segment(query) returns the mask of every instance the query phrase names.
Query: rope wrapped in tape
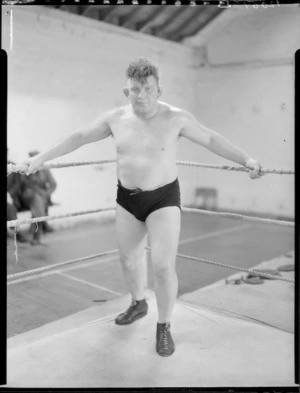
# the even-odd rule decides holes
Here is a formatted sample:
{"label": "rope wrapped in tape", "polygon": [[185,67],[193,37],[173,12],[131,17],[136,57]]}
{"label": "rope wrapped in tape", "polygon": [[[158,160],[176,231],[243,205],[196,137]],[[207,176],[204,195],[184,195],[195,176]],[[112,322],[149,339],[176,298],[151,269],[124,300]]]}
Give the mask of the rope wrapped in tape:
{"label": "rope wrapped in tape", "polygon": [[284,226],[288,226],[292,227],[296,224],[292,221],[289,221],[279,220],[260,218],[251,216],[247,216],[240,214],[223,212],[219,212],[207,210],[198,209],[192,208],[188,208],[182,207],[182,211],[186,212],[187,213],[192,213],[205,215],[214,216],[237,219],[250,222],[268,224],[273,225]]}
{"label": "rope wrapped in tape", "polygon": [[[43,273],[47,271],[61,269],[59,268],[77,263],[83,262],[103,256],[119,252],[118,248],[113,250],[85,257],[63,262],[56,264],[46,266],[13,274],[7,276],[7,279],[10,280],[17,279],[22,277],[35,275]],[[202,258],[194,257],[182,254],[177,254],[177,257],[195,261],[219,266],[240,271],[249,273],[253,273],[258,276],[276,280],[284,281],[294,283],[294,280],[287,277],[282,276],[278,275],[274,275],[251,269],[242,268],[240,267],[209,260],[204,259]],[[146,251],[151,251],[151,247],[145,247]]]}
{"label": "rope wrapped in tape", "polygon": [[43,273],[47,271],[55,270],[78,263],[84,262],[104,256],[119,252],[118,248],[112,250],[96,254],[85,257],[75,259],[59,263],[42,267],[13,274],[7,276],[7,280],[11,280],[34,275]]}
{"label": "rope wrapped in tape", "polygon": [[[288,282],[292,283],[296,282],[294,280],[287,277],[282,276],[278,275],[274,275],[251,269],[248,269],[240,267],[222,263],[205,259],[196,257],[188,256],[190,255],[180,254],[178,252],[177,256],[184,259],[196,261],[214,265],[240,271],[249,273],[253,273],[258,276],[267,278],[275,280],[279,280]],[[145,246],[146,250],[151,251],[151,248]]]}
{"label": "rope wrapped in tape", "polygon": [[[78,162],[64,163],[60,163],[46,164],[42,165],[39,169],[52,169],[63,168],[81,166],[110,164],[116,162],[116,160],[110,159],[111,160],[91,161]],[[25,173],[28,167],[26,164],[7,164],[7,175],[8,175],[14,172]]]}
{"label": "rope wrapped in tape", "polygon": [[[242,166],[235,167],[237,166],[220,165],[206,164],[197,162],[183,161],[177,161],[177,164],[185,166],[203,167],[204,168],[218,169],[230,171],[248,172],[252,169]],[[281,169],[270,169],[262,167],[261,166],[260,172],[262,173],[275,174],[283,174],[294,175],[295,172],[293,170]]]}
{"label": "rope wrapped in tape", "polygon": [[[251,222],[259,223],[276,225],[281,226],[287,226],[291,227],[296,224],[292,221],[286,221],[269,219],[247,216],[240,214],[221,212],[217,212],[205,210],[197,209],[182,207],[182,212],[192,213],[230,218],[238,219]],[[75,216],[98,213],[106,211],[116,211],[115,207],[108,207],[104,208],[82,211],[71,213],[58,215],[37,217],[35,218],[30,218],[22,220],[15,220],[7,221],[7,228],[14,227],[19,225],[28,224],[57,219],[70,217]]]}
{"label": "rope wrapped in tape", "polygon": [[[198,167],[225,170],[230,171],[249,172],[250,170],[249,168],[241,166],[235,167],[237,166],[219,165],[207,164],[203,163],[186,161],[177,161],[178,165]],[[100,165],[113,163],[117,160],[111,159],[109,160],[91,161],[79,162],[61,163],[57,163],[42,165],[39,169],[50,169],[72,167],[78,166],[95,165]],[[260,171],[262,173],[286,175],[294,175],[295,172],[293,170],[281,169],[268,169],[262,167]],[[7,176],[11,173],[16,172],[25,173],[27,169],[27,165],[21,165],[7,164]]]}
{"label": "rope wrapped in tape", "polygon": [[89,214],[93,214],[103,212],[110,211],[114,211],[117,209],[114,207],[109,207],[105,208],[102,208],[75,212],[57,215],[48,216],[44,216],[19,220],[15,220],[7,221],[7,228],[14,227],[20,225],[36,223],[40,222],[53,220],[58,219],[72,217]]}

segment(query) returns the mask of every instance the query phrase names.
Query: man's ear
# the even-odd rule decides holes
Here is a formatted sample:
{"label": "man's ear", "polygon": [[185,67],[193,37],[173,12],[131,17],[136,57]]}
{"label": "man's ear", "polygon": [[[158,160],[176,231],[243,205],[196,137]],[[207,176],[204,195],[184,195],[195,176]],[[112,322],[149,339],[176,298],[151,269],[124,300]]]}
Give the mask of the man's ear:
{"label": "man's ear", "polygon": [[129,89],[128,88],[124,88],[123,91],[124,95],[128,98],[129,94]]}
{"label": "man's ear", "polygon": [[161,96],[163,92],[163,89],[160,85],[158,88],[158,97],[160,97]]}

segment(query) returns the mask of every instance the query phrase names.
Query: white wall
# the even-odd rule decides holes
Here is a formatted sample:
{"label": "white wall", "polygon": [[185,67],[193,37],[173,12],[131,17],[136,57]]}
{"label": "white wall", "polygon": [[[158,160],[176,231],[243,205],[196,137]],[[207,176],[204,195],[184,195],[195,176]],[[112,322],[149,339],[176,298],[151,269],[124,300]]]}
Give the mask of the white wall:
{"label": "white wall", "polygon": [[[161,77],[164,88],[164,100],[170,103],[194,111],[196,74],[194,65],[198,62],[198,52],[190,48],[100,22],[51,8],[35,6],[3,7],[3,47],[8,53],[8,143],[11,157],[17,161],[24,159],[31,148],[43,150],[95,117],[105,109],[126,103],[122,90],[125,83],[125,71],[130,61],[138,56],[148,56],[156,62],[161,70]],[[100,167],[81,167],[55,170],[54,174],[59,185],[53,199],[61,204],[62,210],[69,211],[88,209],[114,204],[116,189],[115,165],[106,165],[100,172]],[[112,140],[108,139],[92,145],[87,145],[55,162],[64,162],[116,158]]]}
{"label": "white wall", "polygon": [[[299,6],[282,6],[271,9],[234,7],[227,10],[197,35],[186,40],[185,45],[170,42],[50,8],[35,6],[9,7],[3,6],[2,20],[3,48],[8,52],[9,86],[8,109],[8,144],[12,158],[18,161],[26,157],[28,150],[35,148],[43,150],[90,120],[106,109],[126,102],[121,90],[125,81],[124,73],[129,61],[136,57],[149,56],[160,66],[165,101],[189,110],[204,124],[218,131],[246,150],[268,168],[294,168],[294,88],[293,55],[299,47],[300,27]],[[217,187],[219,195],[219,208],[226,209],[251,210],[256,212],[293,216],[294,176],[269,175],[257,181],[251,181],[246,174],[205,169],[179,168],[184,204],[193,203],[195,187]],[[54,197],[64,211],[80,210],[114,204],[116,186],[115,165],[101,167],[81,167],[55,170],[54,174],[59,185]],[[83,148],[57,160],[63,162],[115,158],[113,142],[109,139]],[[181,140],[178,159],[223,164],[229,162],[188,141]]]}
{"label": "white wall", "polygon": [[[267,168],[279,168],[294,169],[294,67],[293,63],[295,51],[300,48],[300,10],[298,6],[282,6],[273,8],[259,8],[233,7],[227,10],[211,25],[196,36],[186,39],[185,43],[199,48],[206,57],[206,66],[199,70],[198,89],[198,119],[206,125],[219,132],[240,146]],[[225,172],[204,169],[198,176],[199,186],[216,186],[219,194],[219,208],[226,209],[248,210],[279,215],[294,216],[294,177],[289,175],[268,175],[256,181],[252,181],[243,173]],[[219,164],[225,163],[223,159],[198,148],[185,145],[182,150],[182,157],[188,154],[195,160]],[[194,197],[190,191],[190,201]]]}

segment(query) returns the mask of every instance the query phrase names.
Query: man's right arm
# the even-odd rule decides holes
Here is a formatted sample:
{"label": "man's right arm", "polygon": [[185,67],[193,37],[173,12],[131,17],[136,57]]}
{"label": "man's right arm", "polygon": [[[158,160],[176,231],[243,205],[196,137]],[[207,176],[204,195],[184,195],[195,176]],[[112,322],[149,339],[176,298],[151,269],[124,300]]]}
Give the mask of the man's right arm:
{"label": "man's right arm", "polygon": [[61,141],[50,149],[38,154],[30,159],[26,160],[24,163],[28,165],[28,168],[26,174],[29,174],[34,172],[45,162],[64,155],[69,153],[73,151],[86,144],[98,141],[109,137],[112,133],[109,125],[109,121],[114,114],[112,111],[103,114],[90,123],[84,127],[74,132]]}

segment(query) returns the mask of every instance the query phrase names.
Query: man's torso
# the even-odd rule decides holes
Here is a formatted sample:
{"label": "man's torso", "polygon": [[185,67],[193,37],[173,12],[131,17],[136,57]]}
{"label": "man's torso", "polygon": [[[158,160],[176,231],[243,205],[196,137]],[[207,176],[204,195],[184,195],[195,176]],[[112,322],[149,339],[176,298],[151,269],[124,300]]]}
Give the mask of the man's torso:
{"label": "man's torso", "polygon": [[157,114],[153,118],[146,120],[141,120],[133,114],[129,106],[121,108],[113,118],[109,125],[111,129],[115,145],[117,156],[117,175],[124,187],[131,189],[134,188],[139,188],[143,190],[149,190],[154,189],[174,181],[178,177],[176,162],[177,145],[180,129],[176,120],[176,111],[171,107],[166,104],[159,103]]}

